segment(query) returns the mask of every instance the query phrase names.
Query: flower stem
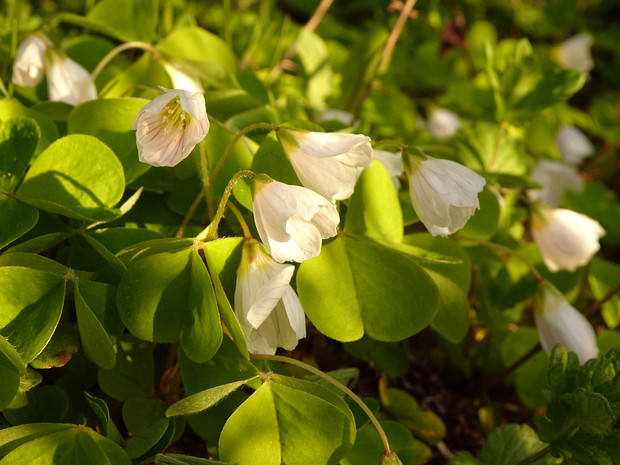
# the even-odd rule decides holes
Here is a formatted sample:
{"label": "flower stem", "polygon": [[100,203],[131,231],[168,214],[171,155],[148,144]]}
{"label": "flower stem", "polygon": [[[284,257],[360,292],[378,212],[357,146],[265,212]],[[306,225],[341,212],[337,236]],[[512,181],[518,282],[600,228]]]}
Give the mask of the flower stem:
{"label": "flower stem", "polygon": [[249,132],[258,129],[263,129],[274,130],[279,128],[279,126],[269,123],[255,123],[245,128],[238,133],[234,136],[229,144],[220,158],[212,171],[211,179],[214,179],[226,161],[230,154],[234,146],[240,138]]}
{"label": "flower stem", "polygon": [[601,299],[592,304],[584,313],[585,318],[589,318],[597,312],[602,306],[606,302],[611,299],[614,295],[620,291],[620,283],[618,283]]}
{"label": "flower stem", "polygon": [[213,198],[211,188],[211,179],[209,174],[207,153],[205,145],[204,140],[199,143],[200,159],[200,163],[203,187],[204,196],[206,200],[207,208],[207,214],[210,221],[213,217]]}
{"label": "flower stem", "polygon": [[138,41],[131,41],[120,45],[108,52],[98,64],[91,74],[91,80],[94,82],[99,73],[103,70],[103,68],[109,64],[113,58],[124,51],[131,49],[142,49],[147,51],[154,55],[156,58],[160,58],[160,53],[155,47],[150,44],[144,42]]}
{"label": "flower stem", "polygon": [[242,228],[244,234],[244,238],[247,240],[253,237],[251,232],[246,222],[239,209],[230,201],[228,201],[228,206],[235,216],[240,224]]}
{"label": "flower stem", "polygon": [[0,81],[0,91],[6,98],[7,99],[11,99],[11,97],[7,89],[4,84],[4,83],[1,78]]}
{"label": "flower stem", "polygon": [[212,221],[195,239],[200,240],[209,241],[217,238],[217,232],[219,224],[224,215],[224,212],[228,203],[229,198],[233,188],[237,181],[243,177],[253,178],[256,174],[254,172],[247,170],[243,170],[236,173],[231,179],[227,185],[218,206],[218,208]]}
{"label": "flower stem", "polygon": [[357,104],[353,112],[356,118],[359,118],[364,102],[369,96],[375,81],[379,76],[381,72],[388,62],[406,22],[410,16],[412,12],[417,0],[407,0],[401,11],[399,16],[387,40],[377,65],[372,76],[367,84],[363,95]]}
{"label": "flower stem", "polygon": [[298,360],[284,356],[272,355],[252,354],[250,358],[264,360],[272,360],[290,364],[300,367],[324,379],[342,391],[358,404],[367,415],[375,427],[383,443],[385,454],[391,454],[392,452],[387,436],[376,417],[364,402],[346,386],[328,374],[323,372],[312,366]]}
{"label": "flower stem", "polygon": [[463,240],[498,249],[512,255],[524,263],[535,277],[538,283],[539,283],[545,280],[542,276],[529,260],[528,260],[519,253],[508,247],[500,244],[488,241],[462,236],[457,234],[454,237],[459,240]]}

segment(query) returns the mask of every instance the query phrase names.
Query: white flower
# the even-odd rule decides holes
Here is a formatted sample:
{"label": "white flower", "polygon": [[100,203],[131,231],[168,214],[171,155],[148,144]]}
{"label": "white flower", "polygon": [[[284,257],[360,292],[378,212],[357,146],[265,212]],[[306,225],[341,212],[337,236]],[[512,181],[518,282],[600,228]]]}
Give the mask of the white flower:
{"label": "white flower", "polygon": [[296,347],[298,340],[306,336],[304,311],[295,292],[289,284],[294,272],[294,266],[275,262],[264,250],[263,246],[256,240],[250,239],[245,241],[242,252],[241,263],[238,270],[235,294],[235,312],[245,336],[249,353],[268,354],[274,355],[278,346],[291,351]]}
{"label": "white flower", "polygon": [[162,63],[171,80],[173,88],[185,90],[193,94],[200,92],[204,92],[204,89],[199,80],[187,74],[180,70],[180,66],[174,62],[163,61]]}
{"label": "white flower", "polygon": [[355,116],[351,113],[338,109],[326,109],[319,114],[318,120],[323,122],[326,121],[338,121],[348,126],[352,126],[355,120]]}
{"label": "white flower", "polygon": [[359,173],[358,168],[372,166],[372,150],[368,136],[343,133],[326,133],[297,130],[282,127],[277,132],[285,152],[302,184],[306,187],[320,194],[331,201],[346,199],[352,195]]}
{"label": "white flower", "polygon": [[580,33],[559,44],[552,49],[552,56],[561,67],[568,69],[575,69],[584,74],[588,74],[590,70],[594,67],[594,62],[591,55],[591,48],[593,40],[592,36],[587,33]]}
{"label": "white flower", "polygon": [[484,178],[461,164],[448,160],[434,158],[421,155],[410,155],[406,160],[410,186],[410,195],[413,206],[419,218],[433,236],[447,236],[462,228],[479,207],[478,194],[486,183]]}
{"label": "white flower", "polygon": [[56,49],[49,48],[46,54],[48,97],[50,101],[59,101],[74,105],[90,100],[97,99],[97,93],[96,88],[89,72],[76,62],[67,57],[64,53]]}
{"label": "white flower", "polygon": [[18,47],[13,67],[12,81],[15,85],[33,87],[39,84],[43,79],[45,72],[45,52],[51,45],[48,39],[42,34],[32,34],[25,39]]}
{"label": "white flower", "polygon": [[138,114],[132,126],[136,131],[136,140],[138,148],[140,161],[155,166],[174,166],[187,157],[198,143],[203,140],[209,129],[209,122],[202,93],[191,93],[185,90],[179,89],[170,90],[161,88],[166,92],[145,105]]}
{"label": "white flower", "polygon": [[261,239],[273,258],[278,262],[290,261],[301,262],[307,259],[317,256],[320,252],[323,239],[331,237],[338,233],[336,229],[339,223],[339,215],[334,205],[322,196],[304,187],[294,186],[271,180],[259,175],[252,180],[253,209],[256,226]]}
{"label": "white flower", "polygon": [[449,110],[441,108],[436,108],[431,113],[427,125],[428,131],[438,140],[442,141],[450,138],[457,132],[461,125],[460,120],[457,114]]}
{"label": "white flower", "polygon": [[396,190],[399,190],[401,183],[398,177],[404,173],[404,167],[402,157],[397,154],[388,151],[378,150],[373,150],[372,154],[372,158],[379,161],[386,169],[386,170],[393,180]]}
{"label": "white flower", "polygon": [[571,190],[577,192],[581,192],[584,187],[584,181],[579,175],[575,167],[558,161],[550,160],[540,160],[534,168],[531,175],[532,179],[541,185],[541,188],[528,191],[528,193],[533,200],[539,199],[548,206],[556,207],[561,206],[565,190]]}
{"label": "white flower", "polygon": [[563,159],[568,163],[578,165],[586,158],[590,156],[594,153],[594,146],[586,136],[577,128],[573,126],[564,126],[556,135],[556,144]]}
{"label": "white flower", "polygon": [[553,208],[538,204],[535,209],[531,218],[531,229],[532,235],[545,264],[550,271],[555,272],[562,269],[573,271],[579,266],[587,264],[599,249],[599,238],[606,233],[598,222],[586,216],[567,209]]}
{"label": "white flower", "polygon": [[534,313],[536,325],[539,332],[542,347],[549,354],[555,345],[560,344],[564,346],[568,352],[574,352],[578,357],[581,364],[592,358],[597,357],[599,351],[596,342],[596,335],[594,329],[584,315],[569,304],[561,293],[549,282],[543,280],[536,294]]}

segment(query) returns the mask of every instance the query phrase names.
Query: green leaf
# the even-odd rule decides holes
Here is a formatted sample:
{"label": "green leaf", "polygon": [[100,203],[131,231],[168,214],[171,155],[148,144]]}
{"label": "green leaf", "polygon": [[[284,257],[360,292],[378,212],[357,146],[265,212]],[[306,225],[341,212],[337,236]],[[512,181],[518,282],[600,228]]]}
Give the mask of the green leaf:
{"label": "green leaf", "polygon": [[608,400],[602,395],[596,392],[590,393],[581,390],[576,392],[566,394],[562,396],[562,400],[570,409],[569,414],[574,422],[586,433],[602,436],[608,433],[611,427],[615,424],[616,420],[612,414],[611,408]]}
{"label": "green leaf", "polygon": [[[183,65],[193,67],[193,71],[206,81],[218,87],[233,87],[231,78],[236,72],[236,58],[230,49],[221,38],[199,27],[181,27],[175,29],[157,45],[158,50],[174,61]],[[204,53],[206,49],[210,53]]]}
{"label": "green leaf", "polygon": [[212,460],[188,456],[177,454],[159,454],[155,456],[155,465],[229,465],[222,462]]}
{"label": "green leaf", "polygon": [[457,233],[463,236],[470,237],[482,240],[489,240],[494,236],[497,230],[500,217],[500,208],[498,198],[495,194],[488,189],[483,189],[478,196],[480,207],[468,221],[462,229]]}
{"label": "green leaf", "polygon": [[464,338],[468,331],[470,320],[469,314],[470,308],[466,294],[451,280],[440,274],[430,270],[426,270],[439,290],[439,301],[437,313],[431,324],[436,331],[449,341],[453,343],[458,343]]}
{"label": "green leaf", "polygon": [[356,184],[355,189],[350,201],[345,224],[345,231],[352,234],[361,234],[380,242],[400,242],[403,237],[403,224],[402,213],[396,192],[393,186],[393,182],[386,170],[380,162],[374,161],[372,167],[364,169]]}
{"label": "green leaf", "polygon": [[108,98],[88,101],[73,108],[67,122],[69,134],[84,134],[94,136],[111,148],[122,164],[126,182],[128,183],[134,180],[149,169],[150,165],[139,162],[135,131],[131,129],[133,123],[137,115],[148,100],[139,98]]}
{"label": "green leaf", "polygon": [[0,191],[11,192],[18,186],[34,154],[40,135],[40,130],[35,120],[27,117],[15,117],[3,122],[0,121]]}
{"label": "green leaf", "polygon": [[30,268],[36,270],[42,271],[65,278],[69,270],[67,267],[51,259],[33,253],[17,252],[0,255],[0,267],[10,266],[17,267]]}
{"label": "green leaf", "polygon": [[272,131],[263,139],[258,150],[256,152],[253,159],[251,168],[254,172],[266,174],[274,179],[287,184],[302,186],[294,170],[274,132]]}
{"label": "green leaf", "polygon": [[106,402],[102,399],[92,396],[86,392],[83,393],[89,405],[95,414],[104,435],[118,444],[123,445],[124,441],[117,428],[110,416],[109,410]]}
{"label": "green leaf", "polygon": [[[588,275],[588,280],[595,298],[602,299],[618,284],[618,276],[620,276],[620,266],[602,259],[595,257],[592,261],[590,267],[590,271]],[[608,327],[615,328],[620,324],[620,296],[616,293],[603,303],[602,310],[602,314]]]}
{"label": "green leaf", "polygon": [[10,423],[14,425],[38,422],[61,422],[65,419],[69,406],[69,398],[65,390],[56,386],[41,385],[26,392],[20,392],[15,398],[9,407],[3,411],[3,414]]}
{"label": "green leaf", "polygon": [[283,463],[291,465],[336,464],[346,454],[353,444],[355,437],[355,425],[351,414],[343,400],[328,390],[317,385],[312,388],[312,392],[298,390],[302,380],[296,380],[296,388],[267,380],[253,395],[236,410],[226,423],[220,437],[219,448],[220,457],[225,461],[235,463],[269,465],[279,465]]}
{"label": "green leaf", "polygon": [[[77,322],[84,352],[86,357],[102,368],[105,369],[113,369],[116,362],[116,355],[113,344],[108,333],[96,315],[82,296],[80,289],[83,286],[94,285],[91,291],[99,288],[103,291],[97,296],[104,301],[95,301],[100,310],[98,313],[102,313],[109,304],[109,294],[105,289],[103,284],[98,283],[78,282],[75,286],[75,301]],[[107,286],[109,290],[113,290],[112,286]]]}
{"label": "green leaf", "polygon": [[222,342],[223,335],[215,292],[211,277],[204,262],[197,251],[193,250],[190,257],[191,266],[188,302],[188,313],[182,330],[181,343],[186,354],[193,360],[199,363],[211,359],[219,348]]}
{"label": "green leaf", "polygon": [[361,338],[365,333],[378,341],[396,341],[404,339],[418,332],[428,325],[436,314],[439,297],[436,285],[426,272],[406,255],[381,244],[348,234],[324,245],[320,255],[301,264],[297,276],[297,288],[300,300],[309,318],[320,331],[329,337],[346,342]]}
{"label": "green leaf", "polygon": [[124,263],[114,255],[103,245],[96,239],[88,234],[84,234],[83,237],[86,242],[93,247],[93,248],[101,257],[105,259],[113,270],[120,276],[122,276],[126,270]]}
{"label": "green leaf", "polygon": [[154,37],[155,30],[158,24],[159,10],[159,1],[153,0],[103,0],[94,5],[87,14],[86,18],[96,24],[103,26],[105,30],[111,32],[114,37],[125,42],[134,41],[151,42]]}
{"label": "green leaf", "polygon": [[0,249],[23,235],[35,226],[39,218],[39,214],[37,209],[29,205],[23,203],[5,194],[0,192],[0,224],[11,225],[11,228],[4,228],[0,229]]}
{"label": "green leaf", "polygon": [[[384,451],[384,446],[378,433],[374,425],[366,425],[358,431],[355,443],[353,447],[346,457],[341,461],[341,465],[375,465],[378,463],[386,464],[399,462],[379,462],[379,459],[382,455]],[[392,449],[397,455],[403,465],[413,465],[416,457],[416,451],[415,440],[409,430],[398,423],[391,421],[382,421],[381,425],[387,436]]]}
{"label": "green leaf", "polygon": [[98,368],[98,379],[101,389],[111,397],[122,401],[137,397],[147,397],[152,395],[155,371],[153,355],[149,344],[134,338],[127,334],[117,340],[116,348],[117,352],[115,367],[109,370]]}
{"label": "green leaf", "polygon": [[0,465],[17,465],[27,463],[35,465],[79,465],[87,463],[94,465],[131,465],[130,460],[126,453],[115,443],[86,427],[73,425],[55,425],[40,423],[41,424],[25,425],[8,428],[0,431],[0,448],[9,451],[0,461]]}
{"label": "green leaf", "polygon": [[179,250],[152,254],[131,263],[123,276],[119,285],[117,302],[119,313],[124,324],[134,336],[147,341],[156,342],[173,342],[179,339],[187,312],[188,296],[191,279],[190,255],[193,249],[186,248]]}
{"label": "green leaf", "polygon": [[58,129],[52,120],[38,112],[21,104],[17,99],[4,99],[0,101],[0,121],[5,121],[17,117],[26,117],[34,119],[39,127],[40,131],[40,135],[36,149],[34,154],[39,154],[53,142],[59,135]]}
{"label": "green leaf", "polygon": [[415,398],[403,390],[392,388],[388,388],[382,398],[383,408],[399,422],[411,430],[415,436],[421,438],[427,443],[433,445],[442,440],[446,433],[446,428],[442,420],[434,412],[430,411],[421,410],[418,403]]}
{"label": "green leaf", "polygon": [[4,338],[0,336],[0,379],[2,379],[2,383],[0,383],[0,412],[9,405],[19,390],[21,375],[26,373],[26,367],[24,363],[14,347]]}
{"label": "green leaf", "polygon": [[238,321],[233,309],[221,283],[220,278],[216,272],[217,269],[211,257],[213,253],[213,245],[216,241],[209,243],[205,250],[205,255],[209,271],[214,289],[221,318],[229,331],[236,346],[240,353],[248,360],[249,356],[244,334]]}
{"label": "green leaf", "polygon": [[[527,425],[508,424],[502,429],[495,429],[488,435],[486,447],[480,453],[483,465],[515,465],[545,448],[545,444],[541,442],[535,432]],[[549,464],[556,461],[548,455],[532,463],[539,465]]]}
{"label": "green leaf", "polygon": [[400,377],[408,370],[410,363],[410,358],[409,354],[402,344],[393,342],[384,342],[376,341],[366,336],[358,340],[343,345],[344,349],[355,357],[362,360],[371,361],[390,378],[394,379]]}
{"label": "green leaf", "polygon": [[0,332],[16,349],[25,362],[30,362],[43,350],[50,340],[60,319],[65,296],[65,280],[58,276],[39,270],[14,266],[0,266],[0,309]]}
{"label": "green leaf", "polygon": [[30,367],[38,369],[47,369],[65,366],[79,349],[79,341],[77,329],[74,324],[60,324],[56,329],[51,339],[44,349],[35,359],[30,362]]}
{"label": "green leaf", "polygon": [[121,164],[111,150],[104,144],[92,136],[80,135],[69,135],[53,143],[34,161],[17,193],[19,199],[44,210],[82,220],[107,220],[119,215],[113,208],[121,198],[124,190],[124,177]]}
{"label": "green leaf", "polygon": [[234,391],[248,382],[258,377],[258,375],[248,379],[222,385],[197,393],[180,400],[168,408],[166,412],[166,416],[188,415],[201,412],[215,405]]}

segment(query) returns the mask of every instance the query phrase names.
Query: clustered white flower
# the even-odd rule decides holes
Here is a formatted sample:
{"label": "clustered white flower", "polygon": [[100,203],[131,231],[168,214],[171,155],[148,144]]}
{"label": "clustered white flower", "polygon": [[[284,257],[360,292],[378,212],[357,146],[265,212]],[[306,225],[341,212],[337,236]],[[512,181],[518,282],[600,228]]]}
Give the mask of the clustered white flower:
{"label": "clustered white flower", "polygon": [[23,41],[18,48],[13,67],[12,81],[15,85],[33,87],[39,84],[47,73],[48,96],[50,101],[59,101],[74,105],[97,98],[97,92],[91,76],[86,69],[68,57],[61,51],[53,47],[52,43],[43,34],[32,34]]}

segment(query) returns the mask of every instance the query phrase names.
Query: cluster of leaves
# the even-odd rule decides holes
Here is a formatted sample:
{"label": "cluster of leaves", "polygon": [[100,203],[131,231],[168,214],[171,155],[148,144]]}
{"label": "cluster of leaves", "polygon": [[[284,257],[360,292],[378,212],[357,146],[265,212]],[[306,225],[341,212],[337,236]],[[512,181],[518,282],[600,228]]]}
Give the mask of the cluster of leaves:
{"label": "cluster of leaves", "polygon": [[[255,123],[288,124],[317,131],[354,130],[345,122],[320,117],[327,108],[343,109],[358,116],[356,130],[378,140],[390,138],[460,162],[484,174],[489,187],[480,194],[480,209],[460,233],[463,240],[432,237],[423,231],[404,188],[397,192],[386,170],[378,163],[362,171],[352,198],[340,204],[340,235],[324,244],[320,255],[299,265],[294,285],[313,330],[294,356],[334,369],[328,375],[345,386],[364,385],[354,365],[380,379],[378,388],[366,388],[365,404],[378,418],[402,464],[425,464],[448,445],[455,426],[417,401],[432,389],[423,384],[411,394],[411,362],[430,361],[455,397],[476,387],[474,404],[487,403],[497,419],[486,424],[490,432],[478,458],[459,451],[450,464],[515,465],[538,455],[538,465],[558,462],[544,452],[574,458],[584,465],[618,463],[618,349],[579,367],[575,357],[556,350],[550,359],[540,350],[505,379],[519,396],[522,421],[532,422],[532,409],[547,408],[545,417],[536,417],[536,432],[525,423],[496,429],[510,414],[480,392],[481,380],[497,375],[539,344],[529,311],[536,280],[514,255],[501,255],[483,243],[491,240],[527,259],[547,279],[581,305],[606,296],[617,283],[620,268],[612,259],[620,240],[620,204],[608,187],[619,142],[617,29],[602,27],[596,41],[613,60],[597,62],[599,92],[581,72],[559,68],[549,57],[549,43],[578,27],[581,12],[572,0],[533,5],[525,2],[514,12],[508,2],[459,1],[453,12],[437,2],[420,2],[417,20],[404,29],[388,68],[381,55],[394,20],[381,2],[336,2],[315,33],[295,23],[272,2],[210,2],[135,0],[47,1],[46,6],[8,0],[0,17],[0,75],[6,83],[18,34],[42,27],[75,60],[91,71],[118,45],[138,41],[151,47],[150,53],[118,53],[94,79],[100,98],[75,106],[47,101],[45,86],[12,89],[13,98],[0,100],[0,270],[0,465],[30,462],[40,464],[108,464],[151,463],[171,465],[219,463],[197,455],[240,464],[376,464],[385,448],[363,409],[322,378],[275,362],[251,359],[231,305],[244,234],[232,216],[221,223],[219,240],[195,241],[213,215],[212,203],[184,218],[206,187],[218,198],[234,173],[247,168],[290,184],[300,184],[274,133],[255,132],[234,144],[227,160],[219,160],[236,133]],[[609,252],[574,272],[550,273],[527,235],[525,190],[536,186],[528,176],[536,159],[559,158],[553,135],[562,124],[576,124],[597,138],[603,154],[584,168],[593,179],[581,194],[567,193],[564,204],[599,221],[607,232],[602,244]],[[206,183],[198,149],[174,169],[153,169],[139,162],[132,123],[142,107],[172,83],[165,67],[171,61],[201,80],[212,124],[203,146],[211,175]],[[438,105],[461,114],[461,130],[440,145],[420,123]],[[620,297],[605,301],[598,344],[602,351],[619,345]],[[239,181],[232,192],[248,224],[253,225],[250,186]],[[301,17],[311,16],[315,3],[299,0],[286,3],[289,11]],[[520,28],[533,40],[498,36],[498,31]],[[579,108],[566,102],[579,91],[589,99]],[[457,31],[458,18],[472,19],[465,31]]]}

